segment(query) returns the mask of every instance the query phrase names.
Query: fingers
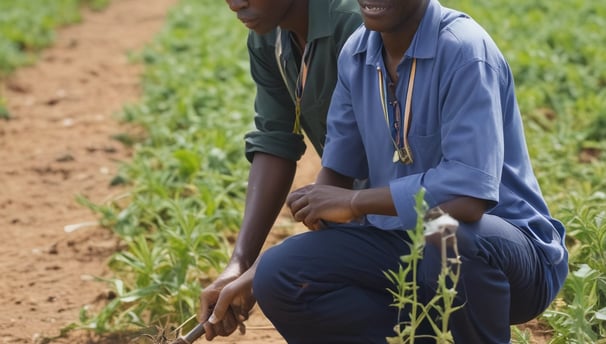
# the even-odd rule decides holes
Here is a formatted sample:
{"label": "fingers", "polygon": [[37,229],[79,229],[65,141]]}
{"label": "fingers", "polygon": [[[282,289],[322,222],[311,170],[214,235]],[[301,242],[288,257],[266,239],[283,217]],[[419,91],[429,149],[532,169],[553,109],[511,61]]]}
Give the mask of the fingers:
{"label": "fingers", "polygon": [[243,288],[247,288],[242,278],[231,283],[224,288],[218,298],[213,311],[209,318],[208,322],[205,326],[206,332],[206,339],[211,340],[217,336],[228,336],[239,328],[241,334],[245,332],[244,320],[247,320],[251,306],[249,306],[250,302],[243,302],[241,294]]}
{"label": "fingers", "polygon": [[320,219],[316,219],[318,220],[311,221],[310,220],[309,225],[305,225],[311,230],[318,230],[322,229],[326,227],[326,225],[324,221]]}
{"label": "fingers", "polygon": [[211,340],[217,336],[228,336],[231,334],[239,327],[240,323],[237,319],[233,311],[229,308],[224,314],[220,320],[215,319],[216,323],[207,322],[204,326],[206,332],[205,336],[207,340]]}
{"label": "fingers", "polygon": [[205,322],[210,316],[212,314],[214,306],[216,302],[220,292],[221,291],[213,288],[205,288],[202,292],[200,296],[200,309],[198,315],[198,321],[201,323]]}
{"label": "fingers", "polygon": [[292,201],[290,205],[290,209],[293,217],[295,221],[302,222],[309,228],[311,223],[316,222],[310,216],[314,208],[310,204],[310,200],[308,194],[303,195],[299,195],[297,199]]}
{"label": "fingers", "polygon": [[[289,207],[293,216],[296,219],[297,214],[304,208],[308,205],[308,197],[305,195],[299,195],[297,199],[294,199],[290,201]],[[302,220],[297,220],[300,221]]]}
{"label": "fingers", "polygon": [[232,308],[234,315],[236,318],[238,330],[239,330],[240,334],[245,334],[246,330],[246,328],[244,322],[248,319],[249,315],[249,311],[248,310],[244,310],[242,306],[240,305],[236,305],[232,304]]}
{"label": "fingers", "polygon": [[234,297],[232,290],[229,285],[224,288],[222,293],[219,296],[213,310],[212,314],[209,319],[209,322],[215,324],[222,320],[225,316],[227,312]]}
{"label": "fingers", "polygon": [[295,211],[293,210],[293,218],[298,222],[302,222],[308,229],[312,230],[316,230],[321,228],[320,222],[322,221],[312,214],[312,207],[308,204],[304,204],[306,205]]}
{"label": "fingers", "polygon": [[292,208],[292,203],[297,200],[300,196],[297,192],[298,191],[294,191],[289,194],[288,195],[286,199],[286,204],[288,208]]}
{"label": "fingers", "polygon": [[324,228],[325,224],[319,213],[315,211],[313,206],[309,204],[307,196],[303,196],[299,201],[294,202],[292,211],[294,220],[298,222],[302,222],[308,229],[313,230],[318,230]]}
{"label": "fingers", "polygon": [[314,184],[310,184],[293,191],[288,195],[286,200],[286,204],[292,211],[294,204],[292,204],[298,201],[310,191]]}
{"label": "fingers", "polygon": [[288,205],[295,221],[302,223],[311,230],[315,230],[323,228],[322,220],[330,220],[334,221],[335,219],[324,217],[333,213],[335,209],[339,210],[339,198],[334,196],[334,190],[340,188],[329,187],[325,185],[318,185],[312,184],[292,192],[288,198]]}
{"label": "fingers", "polygon": [[292,209],[292,214],[294,219],[299,222],[303,222],[306,218],[307,217],[309,212],[310,212],[310,208],[307,203],[300,200],[300,201],[295,202],[295,204]]}

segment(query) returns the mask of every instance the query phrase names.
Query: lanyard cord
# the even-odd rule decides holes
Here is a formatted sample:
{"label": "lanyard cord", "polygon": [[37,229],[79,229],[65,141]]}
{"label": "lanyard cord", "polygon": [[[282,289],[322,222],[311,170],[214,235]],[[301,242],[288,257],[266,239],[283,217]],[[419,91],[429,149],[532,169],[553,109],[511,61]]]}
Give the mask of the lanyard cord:
{"label": "lanyard cord", "polygon": [[295,103],[295,119],[293,127],[293,133],[302,134],[302,129],[300,124],[301,110],[301,99],[304,87],[306,82],[309,65],[310,56],[312,55],[310,46],[312,44],[307,44],[304,49],[301,63],[301,67],[297,79],[294,93],[289,86],[289,83],[282,62],[282,54],[283,50],[282,43],[282,32],[280,28],[277,28],[277,34],[275,46],[275,56],[279,71],[286,86]]}
{"label": "lanyard cord", "polygon": [[308,71],[313,48],[313,46],[311,43],[305,45],[304,51],[302,57],[300,69],[297,80],[296,84],[295,93],[295,121],[293,129],[293,133],[302,134],[301,121],[301,101],[307,78]]}
{"label": "lanyard cord", "polygon": [[294,93],[289,84],[286,74],[285,68],[286,60],[282,60],[283,47],[282,44],[282,31],[280,27],[275,30],[277,30],[277,35],[275,45],[275,56],[277,65],[281,75],[283,81],[293,101],[295,101]]}
{"label": "lanyard cord", "polygon": [[[395,99],[393,103],[394,107],[394,127],[396,130],[396,139],[391,135],[392,142],[395,149],[393,159],[394,163],[399,161],[406,164],[409,164],[413,162],[412,153],[410,149],[407,136],[410,128],[411,118],[411,109],[412,97],[416,72],[416,58],[413,58],[408,83],[408,87],[405,106],[405,110],[403,116],[403,121],[404,125],[401,131],[400,119],[402,115],[399,104]],[[384,118],[388,127],[391,128],[388,108],[387,107],[388,102],[387,95],[387,86],[380,67],[377,68],[379,83],[379,90]],[[400,136],[402,139],[403,145],[400,144]]]}

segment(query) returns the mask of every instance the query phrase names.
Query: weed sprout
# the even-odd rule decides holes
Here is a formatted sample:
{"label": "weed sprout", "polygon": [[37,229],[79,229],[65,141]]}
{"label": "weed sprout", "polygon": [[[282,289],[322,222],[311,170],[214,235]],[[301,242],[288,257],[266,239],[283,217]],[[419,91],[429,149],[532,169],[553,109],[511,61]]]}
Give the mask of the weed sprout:
{"label": "weed sprout", "polygon": [[[398,321],[394,329],[396,336],[387,338],[388,344],[413,344],[416,338],[429,337],[434,338],[438,344],[455,343],[448,327],[450,315],[463,306],[455,306],[454,301],[457,294],[456,287],[459,279],[461,262],[459,258],[456,234],[459,222],[438,208],[431,209],[425,212],[426,207],[423,200],[424,192],[420,191],[416,197],[416,210],[419,215],[415,229],[410,231],[410,254],[401,257],[402,264],[397,272],[389,271],[384,274],[396,285],[396,290],[389,290],[394,298],[393,306],[398,308],[398,320],[405,309],[410,309],[409,320],[402,322]],[[419,300],[417,278],[417,269],[420,261],[423,257],[423,250],[427,242],[440,248],[441,260],[441,268],[438,276],[436,294],[428,303],[424,304]],[[420,325],[425,321],[430,324],[435,335],[421,334],[417,333]]]}

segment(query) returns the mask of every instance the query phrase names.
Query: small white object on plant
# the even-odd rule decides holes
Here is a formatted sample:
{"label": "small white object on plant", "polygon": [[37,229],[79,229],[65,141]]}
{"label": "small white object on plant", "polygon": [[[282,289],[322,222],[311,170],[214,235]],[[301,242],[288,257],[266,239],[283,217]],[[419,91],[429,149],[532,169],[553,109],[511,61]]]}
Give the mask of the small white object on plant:
{"label": "small white object on plant", "polygon": [[456,219],[445,213],[441,213],[438,217],[424,222],[424,236],[427,237],[432,235],[436,233],[440,233],[444,236],[452,235],[456,233],[459,223]]}

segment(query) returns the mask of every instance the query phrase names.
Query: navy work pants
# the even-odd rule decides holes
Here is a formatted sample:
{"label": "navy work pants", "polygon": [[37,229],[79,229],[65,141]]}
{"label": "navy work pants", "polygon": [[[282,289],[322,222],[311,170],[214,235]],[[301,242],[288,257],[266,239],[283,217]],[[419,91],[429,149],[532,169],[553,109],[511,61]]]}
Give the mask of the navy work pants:
{"label": "navy work pants", "polygon": [[[392,306],[393,298],[387,289],[395,290],[395,286],[385,277],[384,271],[398,270],[401,256],[409,253],[406,231],[388,231],[351,225],[306,232],[292,237],[266,251],[259,262],[253,285],[253,292],[262,310],[285,339],[292,344],[302,343],[327,344],[348,343],[386,343],[385,337],[395,336],[394,327],[398,321],[398,309]],[[472,224],[461,224],[457,234],[459,251],[462,261],[457,303],[465,306],[451,315],[450,328],[456,343],[467,344],[510,343],[510,324],[525,322],[537,316],[550,304],[563,282],[554,273],[555,268],[547,263],[528,237],[515,227],[495,216],[485,215],[479,222]],[[418,272],[419,291],[425,303],[435,294],[435,286],[440,267],[439,247],[427,244]],[[399,320],[405,322],[406,310]],[[414,343],[426,343],[420,339]]]}

